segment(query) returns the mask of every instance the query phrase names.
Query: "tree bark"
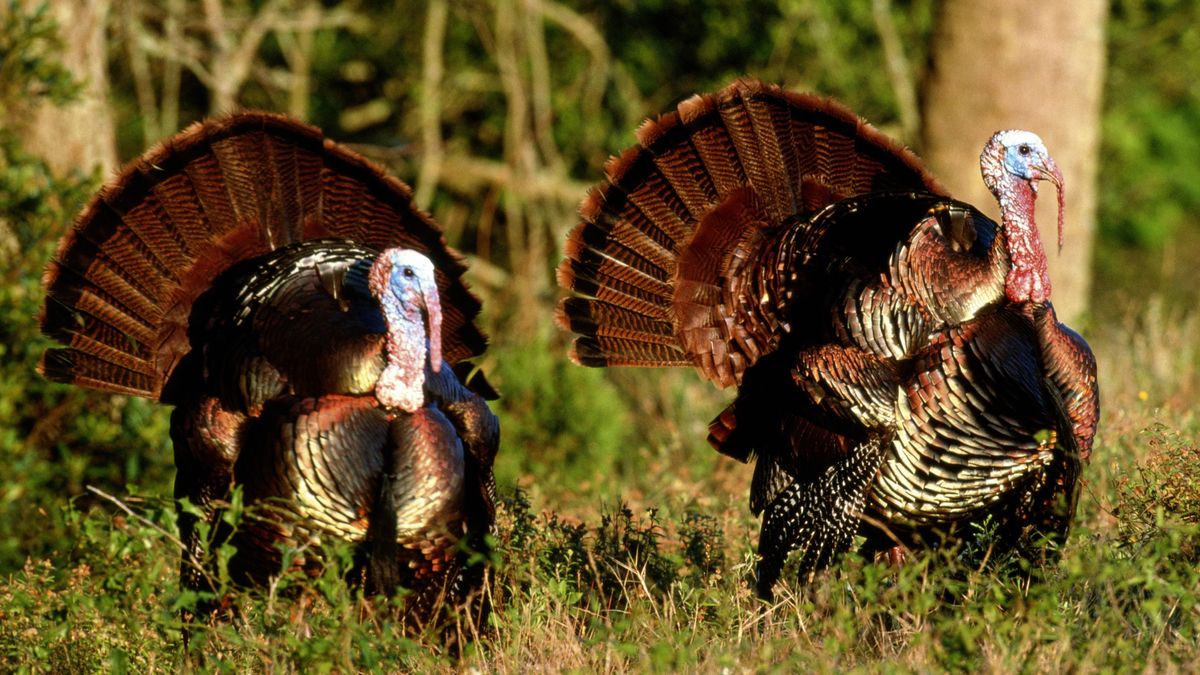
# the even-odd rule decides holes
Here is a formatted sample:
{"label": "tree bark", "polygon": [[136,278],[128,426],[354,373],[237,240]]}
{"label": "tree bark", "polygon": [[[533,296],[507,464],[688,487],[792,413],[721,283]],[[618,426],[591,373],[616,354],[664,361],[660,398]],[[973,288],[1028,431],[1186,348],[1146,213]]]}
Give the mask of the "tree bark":
{"label": "tree bark", "polygon": [[83,85],[77,100],[60,107],[44,101],[36,107],[25,134],[26,149],[45,158],[54,171],[62,175],[75,169],[87,173],[98,167],[106,178],[117,166],[115,130],[109,99],[106,50],[106,27],[112,0],[49,0],[49,11],[57,22],[62,45],[61,62]]}
{"label": "tree bark", "polygon": [[1101,97],[1105,56],[1104,27],[1107,9],[1105,0],[1073,0],[1069,2],[1018,0],[996,3],[983,0],[944,0],[938,20],[929,73],[923,89],[922,156],[955,197],[974,204],[992,217],[998,217],[998,207],[981,180],[977,155],[991,134],[1000,129],[1022,128],[1040,135],[1065,177],[1066,207],[1066,242],[1061,254],[1057,254],[1056,205],[1052,186],[1045,184],[1036,215],[1049,260],[1054,303],[1061,321],[1076,320],[1086,308],[1091,272],[1091,247],[1094,228]]}

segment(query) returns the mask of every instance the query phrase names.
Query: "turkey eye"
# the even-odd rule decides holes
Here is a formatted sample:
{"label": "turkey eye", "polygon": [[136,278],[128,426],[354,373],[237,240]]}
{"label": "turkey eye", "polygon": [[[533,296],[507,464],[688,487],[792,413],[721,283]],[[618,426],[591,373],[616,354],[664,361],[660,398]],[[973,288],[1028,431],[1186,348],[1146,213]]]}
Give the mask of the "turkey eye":
{"label": "turkey eye", "polygon": [[408,278],[410,278],[414,276],[414,272],[413,272],[412,268],[408,268],[406,267],[403,271],[403,275]]}
{"label": "turkey eye", "polygon": [[1027,144],[1023,144],[1018,147],[1018,151],[1020,155],[1025,156],[1029,155],[1031,151],[1030,146],[1026,145]]}

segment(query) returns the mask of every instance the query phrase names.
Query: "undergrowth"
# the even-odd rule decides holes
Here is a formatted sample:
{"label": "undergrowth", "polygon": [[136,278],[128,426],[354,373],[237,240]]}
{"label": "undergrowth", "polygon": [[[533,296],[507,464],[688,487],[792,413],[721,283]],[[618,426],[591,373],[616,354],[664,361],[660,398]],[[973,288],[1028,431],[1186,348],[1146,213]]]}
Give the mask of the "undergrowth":
{"label": "undergrowth", "polygon": [[[317,578],[291,573],[266,589],[228,589],[232,612],[225,620],[187,626],[191,639],[185,646],[179,610],[196,601],[179,590],[174,508],[166,499],[131,497],[120,507],[111,503],[61,507],[72,536],[68,546],[50,557],[28,560],[0,591],[0,669],[61,672],[108,670],[167,671],[188,667],[204,670],[416,670],[474,668],[514,672],[532,667],[608,671],[785,667],[821,671],[855,668],[1034,670],[1159,668],[1197,661],[1200,622],[1200,449],[1193,438],[1160,429],[1149,431],[1149,452],[1130,475],[1116,482],[1103,518],[1081,523],[1064,548],[1061,561],[1034,563],[993,556],[984,562],[955,548],[915,552],[902,567],[849,555],[809,585],[785,582],[770,605],[755,599],[746,580],[754,561],[742,533],[727,533],[717,515],[687,509],[637,512],[618,502],[580,521],[537,510],[520,490],[503,498],[495,536],[498,549],[489,626],[464,628],[483,635],[455,656],[433,638],[406,635],[381,598],[366,599],[345,584],[339,557]],[[988,530],[982,527],[968,546],[987,546]]]}

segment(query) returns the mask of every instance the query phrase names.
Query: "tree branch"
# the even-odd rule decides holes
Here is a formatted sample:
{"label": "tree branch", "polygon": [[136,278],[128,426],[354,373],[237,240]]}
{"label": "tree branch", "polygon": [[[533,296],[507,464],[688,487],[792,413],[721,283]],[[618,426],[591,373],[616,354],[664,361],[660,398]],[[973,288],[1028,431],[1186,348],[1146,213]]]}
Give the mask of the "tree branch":
{"label": "tree branch", "polygon": [[915,140],[920,127],[920,120],[916,89],[904,51],[893,20],[890,0],[872,0],[873,17],[879,33],[885,56],[886,68],[893,91],[896,96],[903,140],[907,143],[911,143]]}
{"label": "tree branch", "polygon": [[122,8],[122,20],[120,29],[125,35],[124,41],[130,69],[134,84],[135,95],[142,120],[143,142],[148,148],[161,137],[162,131],[159,127],[160,116],[155,98],[155,90],[146,51],[142,47],[138,36],[146,30],[138,14],[139,6],[133,2],[124,2]]}
{"label": "tree branch", "polygon": [[524,0],[524,42],[530,66],[531,102],[533,117],[533,134],[546,164],[555,169],[561,169],[563,162],[553,137],[554,117],[549,59],[547,53],[541,0]]}
{"label": "tree branch", "polygon": [[583,110],[599,110],[606,89],[613,60],[604,36],[587,18],[562,4],[551,0],[542,0],[541,9],[546,20],[554,23],[566,31],[588,51],[591,56],[590,70],[585,79],[585,93],[582,98]]}
{"label": "tree branch", "polygon": [[419,117],[424,153],[418,176],[414,200],[419,207],[428,209],[440,178],[443,154],[443,148],[440,125],[441,117],[441,89],[444,72],[443,52],[448,13],[448,4],[446,0],[430,0],[426,17],[425,34],[423,49],[422,87],[419,102]]}
{"label": "tree branch", "polygon": [[[160,109],[159,130],[165,134],[173,131],[179,127],[179,106],[180,102],[182,66],[180,62],[173,60],[163,60],[162,92],[160,99]],[[182,41],[181,16],[186,10],[184,0],[168,0],[166,4],[166,16],[163,21],[163,29],[168,43],[175,44]]]}

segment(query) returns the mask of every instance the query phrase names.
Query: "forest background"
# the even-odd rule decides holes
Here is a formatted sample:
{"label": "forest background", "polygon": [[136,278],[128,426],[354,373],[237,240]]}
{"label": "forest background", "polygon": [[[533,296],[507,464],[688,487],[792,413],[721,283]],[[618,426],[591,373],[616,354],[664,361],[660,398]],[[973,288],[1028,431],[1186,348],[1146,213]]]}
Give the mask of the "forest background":
{"label": "forest background", "polygon": [[[505,433],[496,475],[508,499],[501,515],[497,636],[465,654],[469,664],[502,671],[541,666],[595,670],[800,666],[1049,668],[1194,663],[1199,656],[1200,454],[1195,410],[1200,356],[1200,94],[1200,4],[1189,0],[1036,1],[820,0],[466,0],[164,0],[4,0],[0,14],[0,572],[0,665],[38,669],[175,668],[187,654],[180,648],[167,411],[150,402],[48,384],[34,368],[48,341],[37,333],[41,271],[82,203],[119,165],[198,118],[244,107],[283,111],[312,123],[400,176],[468,258],[492,345],[480,364],[504,396],[496,405]],[[900,572],[851,560],[813,588],[794,584],[775,606],[759,605],[746,588],[757,527],[745,504],[750,469],[713,453],[704,442],[707,423],[729,397],[688,372],[596,371],[573,366],[551,317],[559,293],[552,274],[580,200],[642,120],[744,74],[833,97],[916,150],[957,196],[990,208],[976,164],[982,143],[996,128],[1023,127],[1039,132],[1067,175],[1067,247],[1051,260],[1056,307],[1090,341],[1099,359],[1104,414],[1075,533],[1060,564],[996,560],[968,569],[952,551],[931,552]],[[218,667],[455,667],[451,657],[362,612],[343,588],[315,581],[319,605],[298,625],[286,601],[247,592],[239,621],[203,632],[190,649]],[[1049,235],[1053,209],[1038,211]]]}

